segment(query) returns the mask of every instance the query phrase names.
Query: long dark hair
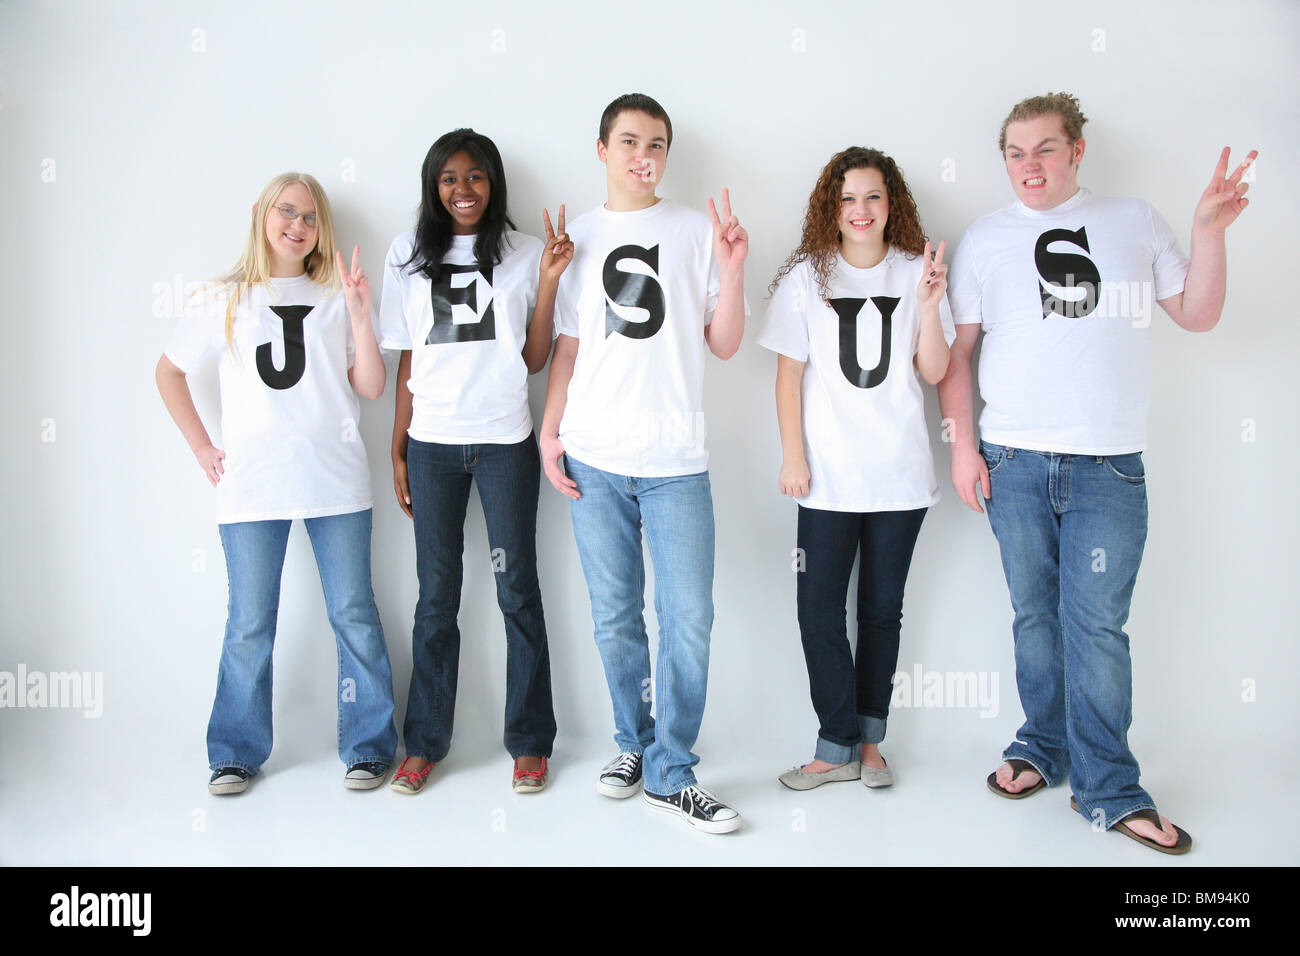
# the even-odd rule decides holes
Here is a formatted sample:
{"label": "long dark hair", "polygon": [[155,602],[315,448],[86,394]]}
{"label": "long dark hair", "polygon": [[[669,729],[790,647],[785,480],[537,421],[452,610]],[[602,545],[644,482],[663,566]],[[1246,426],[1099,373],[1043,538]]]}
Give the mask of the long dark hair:
{"label": "long dark hair", "polygon": [[442,135],[431,146],[423,163],[421,177],[421,200],[412,255],[401,267],[413,273],[422,273],[434,283],[440,282],[444,273],[443,259],[452,243],[454,222],[440,200],[438,182],[442,169],[455,153],[465,151],[487,175],[490,191],[488,206],[479,222],[474,247],[475,261],[482,265],[495,265],[503,259],[506,230],[516,228],[507,211],[507,186],[500,153],[491,139],[468,128],[460,128]]}

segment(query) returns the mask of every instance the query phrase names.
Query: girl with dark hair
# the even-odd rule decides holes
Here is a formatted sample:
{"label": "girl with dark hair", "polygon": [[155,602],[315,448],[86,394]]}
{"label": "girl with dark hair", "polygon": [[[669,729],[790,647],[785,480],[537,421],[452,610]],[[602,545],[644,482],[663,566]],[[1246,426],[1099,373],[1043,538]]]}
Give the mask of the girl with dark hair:
{"label": "girl with dark hair", "polygon": [[[954,328],[945,296],[944,242],[933,256],[910,192],[895,161],[877,150],[853,147],[833,156],[821,173],[810,198],[799,245],[777,273],[759,344],[778,352],[777,411],[783,449],[780,491],[798,500],[797,611],[813,704],[820,723],[814,760],[780,775],[782,784],[803,791],[828,782],[860,779],[868,788],[891,786],[895,777],[880,754],[897,660],[904,585],[924,514],[938,499],[920,379],[935,385],[945,374]],[[847,638],[846,601],[852,567],[860,553],[856,663]]]}
{"label": "girl with dark hair", "polygon": [[422,197],[416,228],[396,237],[386,259],[380,316],[381,346],[400,351],[392,451],[395,489],[400,507],[414,522],[419,593],[413,629],[413,665],[403,735],[407,754],[391,785],[398,793],[420,793],[433,767],[449,751],[455,703],[460,635],[457,622],[462,580],[463,530],[471,484],[477,484],[486,522],[498,600],[504,617],[507,643],[507,677],[504,743],[515,762],[512,786],[519,793],[543,789],[555,733],[546,629],[536,567],[536,525],[540,464],[527,396],[527,376],[545,366],[551,348],[554,297],[558,279],[573,255],[561,205],[556,233],[545,210],[546,243],[515,230],[507,211],[507,188],[501,156],[492,140],[469,129],[457,129],[439,138],[428,151],[422,170]]}

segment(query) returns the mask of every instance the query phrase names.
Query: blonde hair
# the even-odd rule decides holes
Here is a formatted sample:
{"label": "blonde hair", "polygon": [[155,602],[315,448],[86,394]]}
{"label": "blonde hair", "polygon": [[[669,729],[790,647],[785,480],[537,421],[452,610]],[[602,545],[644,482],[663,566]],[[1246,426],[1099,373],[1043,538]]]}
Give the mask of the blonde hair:
{"label": "blonde hair", "polygon": [[998,147],[1000,153],[1005,153],[1007,128],[1010,123],[1037,118],[1046,115],[1060,115],[1066,138],[1071,145],[1082,137],[1082,129],[1087,120],[1082,112],[1077,97],[1064,92],[1041,95],[1027,98],[1016,104],[1003,122],[1000,133]]}
{"label": "blonde hair", "polygon": [[224,291],[229,293],[225,314],[224,332],[227,345],[233,347],[233,329],[238,302],[255,286],[267,284],[270,274],[272,256],[265,229],[266,219],[283,189],[294,183],[300,183],[309,191],[317,220],[317,243],[303,261],[306,273],[313,281],[327,286],[330,294],[341,286],[335,262],[336,244],[330,205],[322,187],[314,177],[304,173],[286,172],[274,178],[263,189],[251,213],[251,223],[247,241],[242,254],[235,266],[218,280]]}

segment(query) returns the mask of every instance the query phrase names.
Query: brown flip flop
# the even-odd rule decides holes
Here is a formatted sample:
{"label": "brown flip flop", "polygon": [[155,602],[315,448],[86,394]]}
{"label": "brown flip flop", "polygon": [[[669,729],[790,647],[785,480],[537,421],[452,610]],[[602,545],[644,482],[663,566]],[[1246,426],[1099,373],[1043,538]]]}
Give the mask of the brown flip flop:
{"label": "brown flip flop", "polygon": [[[1158,829],[1162,829],[1158,813],[1150,808],[1135,811],[1118,821],[1112,829],[1150,848],[1166,854],[1179,855],[1189,852],[1193,841],[1189,833],[1170,821],[1178,836],[1177,842],[1172,846],[1163,845],[1132,830],[1124,821],[1133,818],[1144,820],[1153,823]],[[1078,813],[1079,807],[1073,794],[1070,799],[1071,808]]]}
{"label": "brown flip flop", "polygon": [[994,793],[1008,799],[1021,799],[1030,796],[1046,786],[1045,780],[1036,768],[1027,761],[1016,758],[1005,761],[1015,770],[1011,781],[1016,780],[1021,773],[1028,771],[1040,774],[1040,780],[1035,785],[1016,793],[1005,790],[996,781],[996,771],[990,774],[986,781],[989,789]]}

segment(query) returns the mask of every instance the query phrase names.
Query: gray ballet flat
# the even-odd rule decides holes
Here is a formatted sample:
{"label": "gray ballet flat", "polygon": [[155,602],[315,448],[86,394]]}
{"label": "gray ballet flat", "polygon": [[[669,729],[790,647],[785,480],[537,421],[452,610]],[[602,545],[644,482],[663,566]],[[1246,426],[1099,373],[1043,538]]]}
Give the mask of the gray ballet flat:
{"label": "gray ballet flat", "polygon": [[858,779],[863,769],[859,761],[852,761],[841,766],[821,773],[807,773],[800,767],[792,768],[779,776],[779,782],[790,789],[798,791],[811,790],[826,783],[846,781]]}
{"label": "gray ballet flat", "polygon": [[882,769],[876,769],[861,763],[861,771],[860,775],[862,783],[867,787],[872,789],[888,787],[894,785],[895,779],[892,770],[887,766]]}

